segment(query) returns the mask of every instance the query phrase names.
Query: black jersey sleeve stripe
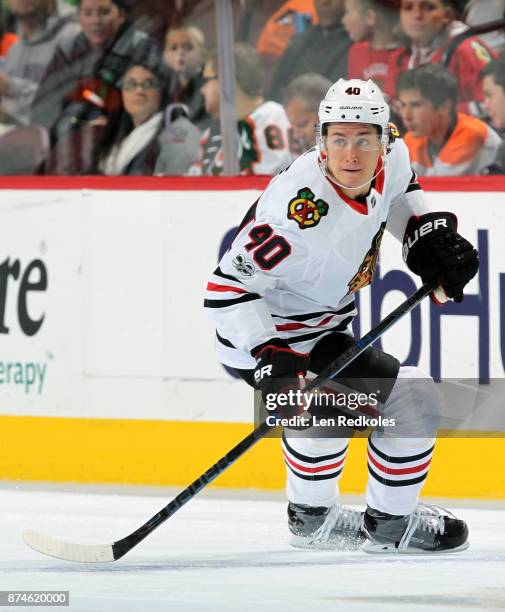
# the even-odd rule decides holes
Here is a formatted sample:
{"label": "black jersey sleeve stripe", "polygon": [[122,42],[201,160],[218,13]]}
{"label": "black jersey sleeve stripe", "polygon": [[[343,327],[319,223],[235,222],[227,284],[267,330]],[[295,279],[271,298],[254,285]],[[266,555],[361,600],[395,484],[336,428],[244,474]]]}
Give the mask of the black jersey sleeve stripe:
{"label": "black jersey sleeve stripe", "polygon": [[380,476],[368,465],[368,470],[371,476],[379,482],[384,485],[394,487],[400,487],[413,485],[422,482],[426,479],[428,473],[427,472],[423,475],[415,478],[399,480],[393,480],[384,478]]}
{"label": "black jersey sleeve stripe", "polygon": [[213,274],[224,279],[231,280],[231,281],[239,283],[243,285],[244,284],[242,281],[231,275],[226,274],[222,272],[219,265],[213,273],[215,273]]}
{"label": "black jersey sleeve stripe", "polygon": [[261,299],[260,295],[253,293],[248,293],[237,298],[224,300],[216,300],[204,299],[204,307],[209,308],[223,308],[236,305],[242,303]]}
{"label": "black jersey sleeve stripe", "polygon": [[405,457],[392,457],[387,455],[382,452],[375,446],[369,437],[368,443],[370,447],[376,455],[385,461],[398,464],[411,462],[420,460],[425,458],[432,453],[434,449],[434,445],[426,451],[422,453]]}
{"label": "black jersey sleeve stripe", "polygon": [[286,437],[283,431],[282,440],[290,455],[306,463],[311,463],[315,464],[330,460],[337,459],[343,456],[347,451],[348,445],[343,450],[333,454],[315,457],[310,457],[302,454],[294,450],[289,444]]}
{"label": "black jersey sleeve stripe", "polygon": [[288,344],[290,345],[302,342],[316,338],[324,334],[331,332],[340,332],[346,330],[349,324],[350,324],[354,317],[351,316],[346,318],[338,325],[334,327],[329,329],[325,329],[315,332],[294,337],[287,339]]}
{"label": "black jersey sleeve stripe", "polygon": [[325,311],[310,313],[295,315],[280,315],[272,314],[273,317],[290,321],[296,321],[300,322],[305,321],[316,318],[326,315],[342,315],[351,312],[356,308],[354,302],[350,304],[337,311]]}
{"label": "black jersey sleeve stripe", "polygon": [[218,341],[225,346],[235,349],[236,347],[228,340],[220,335],[216,329],[216,336]]}
{"label": "black jersey sleeve stripe", "polygon": [[413,169],[410,181],[408,186],[406,190],[406,193],[408,193],[419,190],[422,190],[422,188],[418,181],[416,172]]}
{"label": "black jersey sleeve stripe", "polygon": [[246,213],[240,224],[234,237],[234,239],[251,220],[255,219],[257,205],[259,201],[259,197],[251,206]]}

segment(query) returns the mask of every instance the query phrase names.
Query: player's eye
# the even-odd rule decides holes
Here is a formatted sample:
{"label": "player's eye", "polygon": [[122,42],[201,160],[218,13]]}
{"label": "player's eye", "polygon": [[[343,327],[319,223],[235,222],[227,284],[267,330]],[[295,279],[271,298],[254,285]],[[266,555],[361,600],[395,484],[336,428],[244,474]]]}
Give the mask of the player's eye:
{"label": "player's eye", "polygon": [[370,147],[372,143],[371,139],[364,137],[362,137],[357,139],[356,143],[359,148],[364,149],[368,148]]}
{"label": "player's eye", "polygon": [[335,138],[333,141],[334,145],[339,148],[345,148],[347,143],[346,144],[346,140],[342,138]]}

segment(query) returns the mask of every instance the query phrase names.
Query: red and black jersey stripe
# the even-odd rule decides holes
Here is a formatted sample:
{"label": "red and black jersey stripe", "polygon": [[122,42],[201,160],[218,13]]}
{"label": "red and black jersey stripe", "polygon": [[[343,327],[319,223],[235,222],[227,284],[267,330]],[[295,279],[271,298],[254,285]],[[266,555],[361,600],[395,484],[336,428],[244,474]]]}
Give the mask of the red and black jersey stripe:
{"label": "red and black jersey stripe", "polygon": [[346,330],[352,321],[354,317],[352,316],[346,318],[336,326],[316,331],[311,333],[303,334],[291,337],[287,339],[288,344],[290,345],[311,340],[318,337],[330,332],[342,332]]}
{"label": "red and black jersey stripe", "polygon": [[289,315],[282,315],[272,314],[272,317],[282,319],[289,321],[295,321],[300,322],[318,318],[327,315],[340,315],[347,314],[351,312],[355,309],[355,303],[351,301],[351,303],[342,308],[338,310],[331,310],[309,313]]}

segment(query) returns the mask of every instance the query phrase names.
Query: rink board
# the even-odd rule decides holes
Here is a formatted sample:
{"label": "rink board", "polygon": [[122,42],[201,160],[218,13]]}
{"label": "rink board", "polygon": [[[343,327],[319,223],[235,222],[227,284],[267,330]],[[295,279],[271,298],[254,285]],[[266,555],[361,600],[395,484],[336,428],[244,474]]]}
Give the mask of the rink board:
{"label": "rink board", "polygon": [[[251,425],[234,423],[167,421],[152,421],[23,417],[0,417],[0,471],[2,479],[11,480],[152,485],[187,485],[199,476],[251,431]],[[502,468],[505,446],[504,438],[466,438],[454,439],[440,438],[422,494],[434,497],[505,498],[505,475]],[[217,487],[283,489],[285,482],[285,471],[278,439],[267,439],[259,442],[214,482]],[[366,437],[351,440],[340,487],[342,493],[363,493],[366,483]]]}
{"label": "rink board", "polygon": [[[267,183],[263,178],[244,179],[1,179],[0,229],[0,479],[155,484],[186,484],[250,431],[252,418],[252,396],[246,385],[232,378],[214,359],[213,334],[201,306],[207,275],[217,262],[218,248]],[[383,339],[383,348],[439,377],[504,377],[505,323],[501,314],[505,307],[505,211],[503,203],[504,180],[490,178],[425,182],[433,208],[456,211],[462,233],[479,246],[482,264],[479,277],[470,284],[463,308],[441,311],[425,301],[419,312],[401,322]],[[440,439],[425,490],[427,495],[505,497],[505,479],[500,469],[505,449],[503,438]],[[362,292],[357,333],[364,333],[411,292],[417,282],[403,267],[398,244],[386,234],[374,287]],[[219,486],[281,488],[285,479],[278,440],[262,441],[216,482]],[[341,487],[348,492],[363,491],[366,474],[364,440],[354,440]]]}

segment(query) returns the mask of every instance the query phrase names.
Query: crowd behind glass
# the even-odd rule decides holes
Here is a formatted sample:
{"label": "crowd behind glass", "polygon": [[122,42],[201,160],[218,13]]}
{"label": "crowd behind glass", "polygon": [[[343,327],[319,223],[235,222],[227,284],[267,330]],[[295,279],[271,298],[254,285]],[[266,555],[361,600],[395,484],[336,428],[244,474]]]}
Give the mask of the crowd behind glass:
{"label": "crowd behind glass", "polygon": [[[371,78],[381,86],[392,107],[395,122],[410,151],[413,166],[419,175],[449,176],[505,173],[505,148],[502,138],[505,122],[505,35],[500,26],[477,37],[468,28],[504,20],[505,0],[315,0],[259,1],[237,0],[233,2],[235,26],[235,96],[239,165],[241,174],[275,174],[314,144],[318,105],[331,84],[339,78]],[[0,175],[217,175],[223,172],[220,114],[220,80],[212,1],[126,0],[1,0],[0,31]]]}

